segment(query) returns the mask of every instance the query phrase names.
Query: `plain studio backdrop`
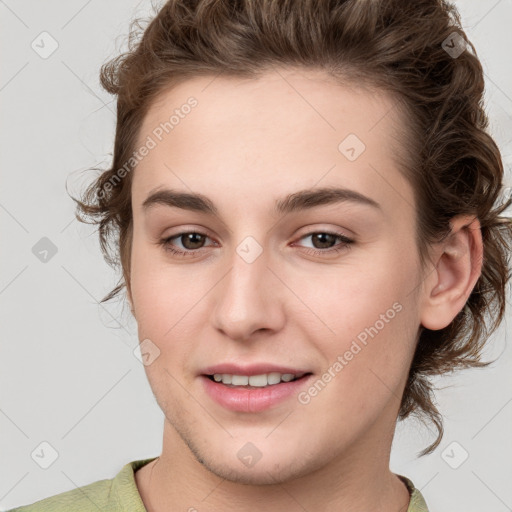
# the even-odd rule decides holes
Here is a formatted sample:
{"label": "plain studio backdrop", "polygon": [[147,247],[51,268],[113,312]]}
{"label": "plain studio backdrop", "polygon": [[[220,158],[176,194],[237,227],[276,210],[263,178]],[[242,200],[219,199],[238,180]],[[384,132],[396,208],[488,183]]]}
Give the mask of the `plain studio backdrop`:
{"label": "plain studio backdrop", "polygon": [[[130,19],[151,14],[151,1],[119,0],[104,2],[87,0],[37,2],[6,0],[0,2],[0,31],[2,58],[0,79],[1,125],[1,173],[0,218],[2,229],[0,289],[1,325],[0,390],[0,510],[4,510],[113,476],[129,461],[156,456],[161,452],[163,415],[155,401],[137,353],[136,324],[120,301],[102,305],[98,303],[117,282],[118,275],[103,261],[95,229],[74,220],[74,204],[66,192],[65,182],[75,197],[95,172],[81,172],[93,166],[109,166],[115,127],[115,100],[100,88],[98,77],[101,64],[124,49]],[[512,353],[508,331],[511,311],[483,355],[487,358],[500,357],[490,368],[464,371],[455,376],[435,381],[444,388],[437,393],[438,406],[445,419],[445,434],[441,445],[430,455],[417,460],[415,454],[434,440],[434,434],[413,419],[398,425],[392,450],[391,469],[412,479],[424,495],[431,511],[472,512],[512,510]],[[455,2],[462,16],[463,26],[476,48],[485,70],[487,108],[491,125],[490,130],[502,152],[511,185],[512,149],[512,66],[510,61],[512,0],[460,0]]]}

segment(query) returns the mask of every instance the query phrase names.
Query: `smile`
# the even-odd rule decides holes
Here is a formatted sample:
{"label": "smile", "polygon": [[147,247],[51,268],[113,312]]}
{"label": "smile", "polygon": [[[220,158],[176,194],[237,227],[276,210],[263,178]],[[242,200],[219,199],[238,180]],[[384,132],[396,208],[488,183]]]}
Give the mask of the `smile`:
{"label": "smile", "polygon": [[312,373],[298,374],[281,374],[277,372],[248,376],[247,375],[225,374],[200,375],[205,393],[217,404],[232,411],[241,412],[260,412],[275,407],[296,396],[312,377]]}

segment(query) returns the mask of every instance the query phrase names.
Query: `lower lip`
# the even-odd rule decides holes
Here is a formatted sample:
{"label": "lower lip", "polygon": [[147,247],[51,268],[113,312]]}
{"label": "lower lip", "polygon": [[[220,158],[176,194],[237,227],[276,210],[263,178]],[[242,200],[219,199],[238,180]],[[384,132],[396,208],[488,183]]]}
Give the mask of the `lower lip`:
{"label": "lower lip", "polygon": [[270,408],[293,396],[297,395],[299,391],[306,383],[312,375],[310,374],[294,381],[281,383],[260,388],[256,388],[230,387],[212,380],[204,375],[200,376],[207,394],[216,402],[224,407],[233,411],[246,412],[259,412]]}

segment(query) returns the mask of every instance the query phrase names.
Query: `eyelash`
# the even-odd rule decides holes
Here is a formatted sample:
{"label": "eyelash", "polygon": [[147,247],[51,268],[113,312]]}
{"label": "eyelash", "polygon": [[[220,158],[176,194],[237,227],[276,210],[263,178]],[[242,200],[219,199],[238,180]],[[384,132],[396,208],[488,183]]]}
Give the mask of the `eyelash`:
{"label": "eyelash", "polygon": [[[317,256],[322,256],[326,254],[330,254],[337,253],[343,250],[349,249],[354,242],[341,233],[326,231],[313,231],[301,237],[299,240],[306,238],[315,234],[325,234],[335,236],[343,242],[332,248],[323,250],[317,249],[306,248],[308,253]],[[171,240],[178,238],[186,234],[196,234],[209,238],[206,234],[195,231],[185,231],[160,240],[157,245],[162,246],[165,251],[170,253],[179,257],[186,257],[189,255],[193,256],[197,252],[201,251],[201,249],[183,251],[174,248],[171,244]]]}

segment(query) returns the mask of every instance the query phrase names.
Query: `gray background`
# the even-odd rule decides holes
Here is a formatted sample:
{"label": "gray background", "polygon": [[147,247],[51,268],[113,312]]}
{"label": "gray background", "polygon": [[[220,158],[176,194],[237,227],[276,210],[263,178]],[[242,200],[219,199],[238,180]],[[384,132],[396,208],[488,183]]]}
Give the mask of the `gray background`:
{"label": "gray background", "polygon": [[[0,218],[2,229],[0,291],[1,320],[0,407],[0,510],[5,510],[105,478],[112,478],[128,461],[159,455],[161,447],[163,416],[152,395],[141,363],[133,354],[137,344],[136,325],[120,301],[102,306],[98,302],[117,283],[117,275],[103,262],[94,228],[74,221],[74,204],[65,190],[66,181],[75,197],[94,174],[88,167],[109,165],[115,126],[114,99],[100,88],[98,77],[100,65],[123,49],[130,19],[151,14],[150,1],[0,1],[2,64],[0,78],[1,132],[1,163]],[[418,460],[414,454],[435,439],[417,420],[399,424],[392,451],[391,470],[410,477],[424,495],[432,512],[512,511],[512,354],[509,335],[511,315],[509,308],[507,319],[484,352],[487,358],[501,357],[491,368],[461,372],[456,377],[439,379],[438,405],[445,418],[445,434],[441,446],[431,455]],[[486,98],[492,133],[502,151],[510,180],[512,161],[512,67],[510,63],[512,0],[457,0],[464,27],[476,47],[486,72]],[[38,36],[45,30],[59,44],[56,51],[45,60],[30,46],[45,37],[45,50],[51,49],[49,36]],[[46,236],[58,251],[42,263],[32,250]],[[46,470],[39,465],[50,462],[52,450],[41,442],[48,442],[59,456]]]}

